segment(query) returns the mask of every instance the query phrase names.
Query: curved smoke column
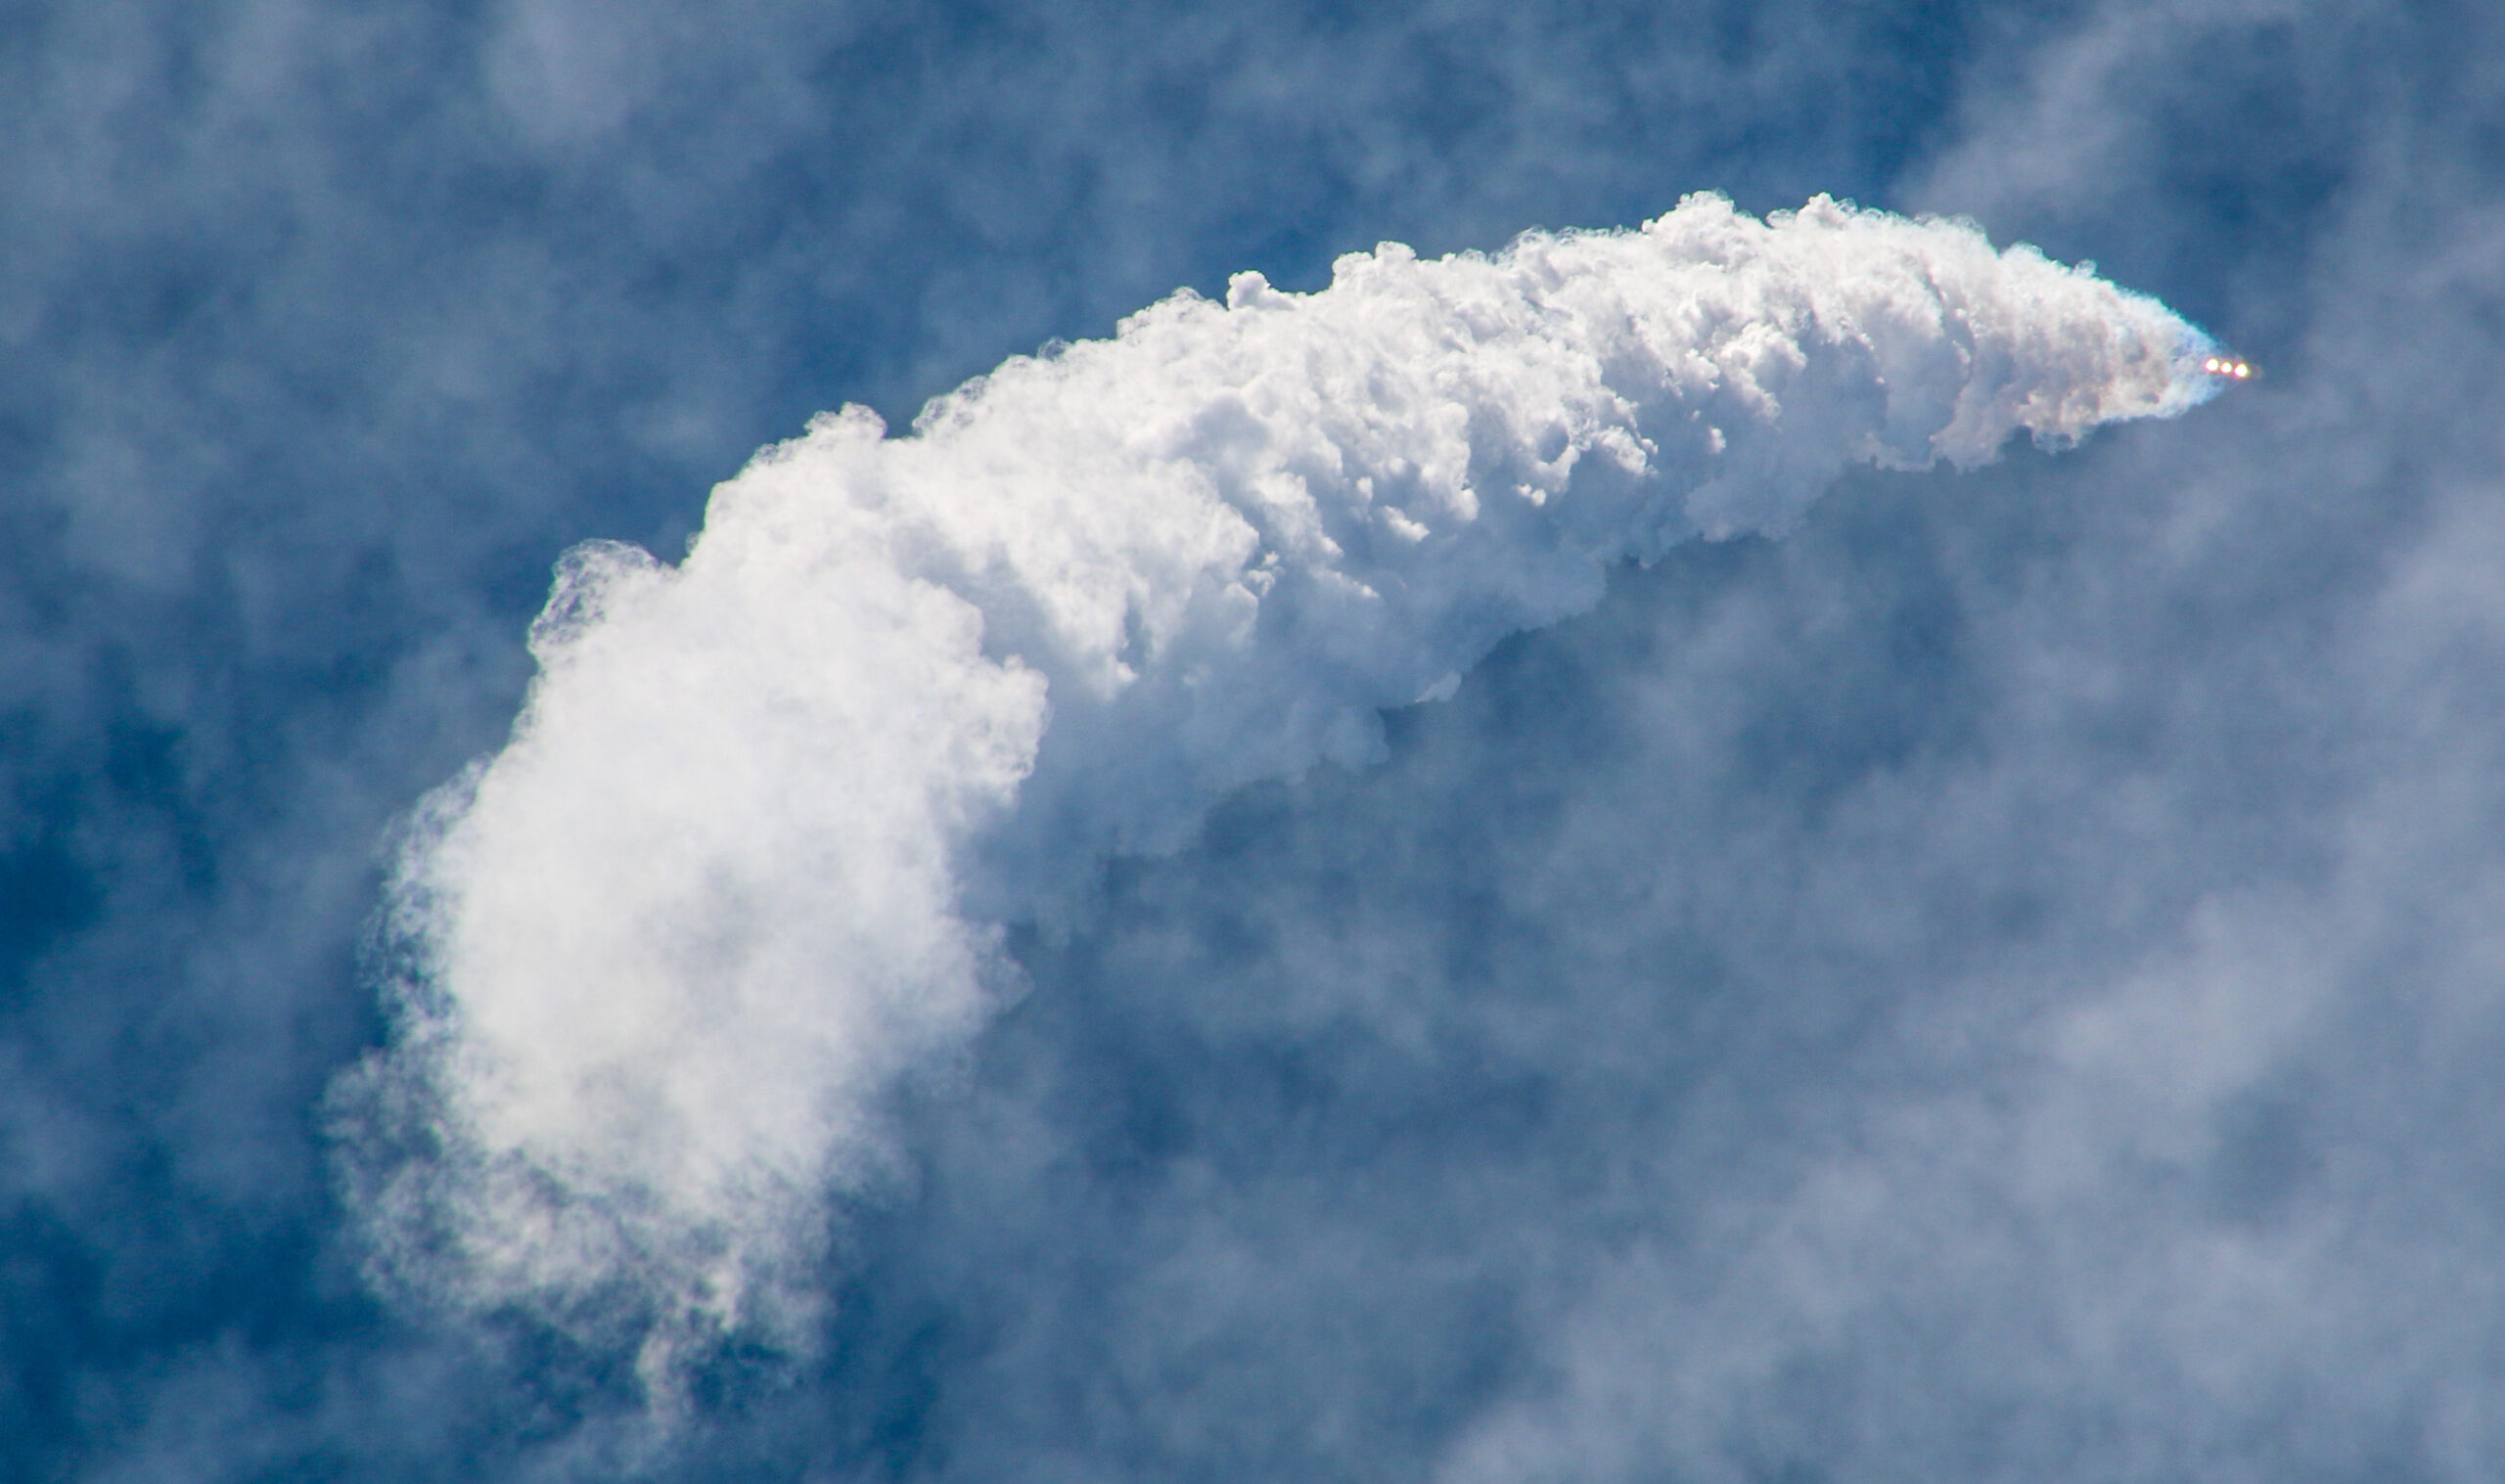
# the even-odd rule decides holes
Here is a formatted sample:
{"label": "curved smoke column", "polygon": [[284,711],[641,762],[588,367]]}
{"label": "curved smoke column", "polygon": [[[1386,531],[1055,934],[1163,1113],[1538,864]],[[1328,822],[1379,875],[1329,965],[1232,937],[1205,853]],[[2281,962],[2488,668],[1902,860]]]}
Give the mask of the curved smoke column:
{"label": "curved smoke column", "polygon": [[1996,253],[1976,230],[1816,202],[1760,223],[1708,195],[1634,231],[1526,236],[1501,253],[1423,261],[1397,244],[1341,259],[1329,290],[1298,296],[1239,274],[1222,305],[1184,292],[1126,320],[1116,338],[1011,362],[932,404],[900,439],[859,407],[822,418],[714,491],[704,532],[676,567],[615,544],[572,552],[531,641],[541,671],[508,747],[431,803],[411,832],[390,900],[403,967],[395,1046],[364,1073],[366,1202],[386,1272],[456,1306],[521,1305],[562,1324],[625,1306],[644,1318],[648,1368],[688,1337],[746,1323],[797,1333],[829,1191],[873,1167],[882,1090],[967,1041],[1006,984],[997,924],[1072,911],[1106,852],[1174,847],[1226,789],[1377,750],[1380,709],[1440,696],[1503,636],[1590,608],[1612,564],[1693,537],[1784,532],[1845,466],[1979,465],[2019,429],[2059,445],[2112,420],[2176,414],[2208,395],[2204,337],[2161,306],[2022,247]]}

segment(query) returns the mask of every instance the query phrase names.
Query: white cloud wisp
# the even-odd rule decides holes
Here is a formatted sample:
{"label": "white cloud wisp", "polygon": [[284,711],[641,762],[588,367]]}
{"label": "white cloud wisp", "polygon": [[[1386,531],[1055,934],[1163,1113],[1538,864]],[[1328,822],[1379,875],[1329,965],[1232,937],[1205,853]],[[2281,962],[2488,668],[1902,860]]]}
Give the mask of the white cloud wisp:
{"label": "white cloud wisp", "polygon": [[1115,338],[1012,361],[931,405],[903,438],[859,407],[822,418],[716,490],[702,534],[675,567],[615,544],[570,553],[532,643],[542,670],[507,747],[433,802],[412,831],[391,894],[390,927],[406,954],[395,1045],[365,1071],[366,1095],[424,1140],[362,1193],[385,1269],[458,1308],[521,1305],[562,1323],[624,1294],[662,1339],[750,1323],[790,1335],[807,1309],[825,1192],[876,1167],[878,1102],[898,1077],[966,1044],[1007,983],[1001,925],[1072,912],[1108,852],[1172,849],[1229,788],[1377,752],[1382,709],[1438,696],[1502,638],[1589,609],[1611,566],[1692,538],[1785,532],[1845,467],[1978,466],[2020,430],[2058,446],[2108,421],[2177,414],[2211,394],[2205,337],[2158,303],[1952,222],[1914,221],[1825,201],[1760,222],[1704,195],[1635,231],[1527,235],[1500,253],[1424,261],[1396,244],[1341,259],[1328,290],[1298,295],[1239,274],[1222,305],[1183,292],[1125,321]]}

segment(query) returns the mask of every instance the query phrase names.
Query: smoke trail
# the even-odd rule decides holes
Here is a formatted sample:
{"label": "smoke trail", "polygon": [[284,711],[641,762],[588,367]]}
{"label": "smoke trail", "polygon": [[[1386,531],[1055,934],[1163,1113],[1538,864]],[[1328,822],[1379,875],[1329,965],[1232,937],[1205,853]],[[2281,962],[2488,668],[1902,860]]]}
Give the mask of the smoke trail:
{"label": "smoke trail", "polygon": [[1422,261],[1397,244],[1341,259],[1329,290],[1298,296],[1239,274],[1222,305],[1184,292],[1126,320],[1116,338],[1009,363],[932,404],[901,439],[859,407],[822,418],[714,491],[704,532],[677,567],[615,544],[570,553],[531,641],[541,671],[508,747],[431,803],[411,831],[389,914],[405,961],[395,1047],[363,1074],[366,1115],[400,1140],[362,1193],[387,1272],[457,1306],[525,1305],[563,1323],[624,1299],[663,1337],[803,1320],[823,1193],[872,1167],[881,1091],[974,1033],[1004,983],[997,923],[1068,912],[1106,852],[1172,848],[1229,787],[1376,751],[1381,708],[1439,695],[1503,636],[1591,607],[1610,565],[1691,538],[1787,530],[1845,466],[1979,465],[2019,428],[2058,445],[2108,420],[2176,414],[2209,394],[2202,336],[2163,308],[2023,247],[1996,254],[1976,230],[1815,202],[1760,223],[1708,195],[1634,231],[1526,236],[1501,253]]}

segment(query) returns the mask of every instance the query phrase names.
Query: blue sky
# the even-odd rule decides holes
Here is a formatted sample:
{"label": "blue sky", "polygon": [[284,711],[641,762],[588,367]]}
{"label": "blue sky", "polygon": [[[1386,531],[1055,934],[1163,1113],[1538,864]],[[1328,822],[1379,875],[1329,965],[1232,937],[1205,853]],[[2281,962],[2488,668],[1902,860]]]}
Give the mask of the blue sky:
{"label": "blue sky", "polygon": [[[21,7],[0,20],[0,1454],[12,1478],[2476,1480],[2503,1445],[2505,749],[2505,38],[2482,6],[2335,4],[981,9],[569,0],[394,8],[271,3]],[[1495,248],[1526,228],[1627,226],[1705,189],[1765,212],[1824,191],[1889,209],[1958,214],[2164,299],[2266,371],[2213,405],[1978,471],[1847,474],[1790,537],[1692,544],[1617,573],[1595,611],[1499,646],[1446,700],[1392,712],[1381,760],[1243,787],[1175,854],[1115,858],[1075,920],[1007,927],[1022,992],[956,1054],[891,1090],[885,1164],[826,1198],[821,1313],[798,1345],[734,1336],[705,1358],[665,1425],[638,1383],[635,1320],[457,1311],[371,1284],[359,1172],[394,1151],[342,1147],[333,1086],[387,1037],[387,841],[421,796],[504,742],[531,672],[524,641],[560,553],[592,538],[681,554],[713,485],[822,409],[862,401],[896,425],[969,375],[1248,268],[1304,292],[1347,250]]]}

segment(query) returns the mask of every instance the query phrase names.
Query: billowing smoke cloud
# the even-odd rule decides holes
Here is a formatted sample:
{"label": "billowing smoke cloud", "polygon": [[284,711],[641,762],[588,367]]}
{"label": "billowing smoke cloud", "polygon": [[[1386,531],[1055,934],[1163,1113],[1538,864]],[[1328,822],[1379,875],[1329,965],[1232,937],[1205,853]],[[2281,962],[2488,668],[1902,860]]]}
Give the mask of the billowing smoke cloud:
{"label": "billowing smoke cloud", "polygon": [[1996,253],[1976,230],[1817,202],[1762,222],[1702,196],[1637,231],[1527,236],[1501,253],[1423,261],[1395,244],[1340,260],[1330,289],[1300,296],[1239,274],[1222,305],[1184,292],[1125,321],[1116,337],[1018,360],[934,403],[900,439],[858,407],[824,418],[716,490],[703,533],[676,567],[620,545],[572,553],[532,640],[542,671],[507,748],[440,796],[413,829],[389,911],[404,988],[396,1048],[364,1073],[359,1105],[401,1135],[365,1195],[385,1269],[456,1306],[524,1305],[564,1323],[622,1301],[650,1324],[657,1366],[675,1337],[747,1323],[797,1332],[828,1191],[875,1172],[882,1093],[963,1044],[1010,986],[1001,924],[1068,920],[1108,852],[1171,849],[1231,787],[1375,755],[1381,709],[1441,696],[1502,637],[1590,608],[1611,566],[1692,538],[1785,532],[1844,468],[1981,464],[2020,429],[2057,446],[2112,420],[2175,414],[2205,397],[2204,337],[2160,305],[2022,247]]}

